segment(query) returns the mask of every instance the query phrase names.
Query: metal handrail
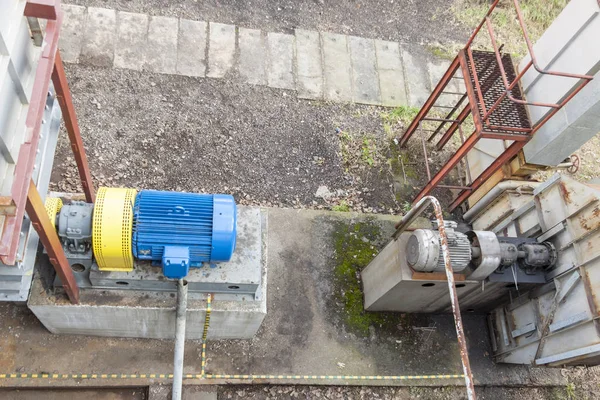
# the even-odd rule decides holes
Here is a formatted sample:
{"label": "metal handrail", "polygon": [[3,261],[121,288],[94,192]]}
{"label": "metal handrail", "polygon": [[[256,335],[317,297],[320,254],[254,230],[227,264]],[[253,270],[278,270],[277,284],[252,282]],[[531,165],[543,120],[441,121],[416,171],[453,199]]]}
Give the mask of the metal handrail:
{"label": "metal handrail", "polygon": [[[542,69],[537,62],[534,50],[526,28],[521,8],[518,0],[513,0],[514,6],[522,33],[528,49],[530,60],[522,71],[520,71],[513,81],[509,84],[505,70],[502,61],[502,57],[496,41],[496,37],[490,17],[490,16],[500,0],[495,0],[481,22],[471,36],[465,48],[470,58],[472,67],[474,69],[470,46],[484,24],[486,24],[497,61],[505,90],[496,101],[489,110],[485,106],[475,71],[473,72],[480,102],[485,112],[482,119],[488,126],[490,114],[497,108],[504,98],[507,98],[514,103],[539,107],[545,107],[554,109],[550,116],[554,115],[556,111],[564,106],[573,96],[570,96],[566,99],[558,103],[529,102],[525,100],[518,99],[511,95],[511,92],[528,70],[533,66],[536,71],[541,74],[577,79],[585,81],[575,89],[575,93],[579,92],[585,85],[595,77],[588,75],[576,74],[546,69]],[[531,129],[532,133],[536,131],[544,123],[549,119],[545,118]]]}
{"label": "metal handrail", "polygon": [[427,209],[429,205],[433,206],[437,222],[446,274],[450,297],[457,335],[467,394],[469,400],[476,400],[473,378],[468,353],[462,320],[459,306],[451,260],[447,236],[444,224],[442,208],[438,200],[432,196],[424,196],[395,226],[396,230],[392,236],[395,240],[408,228],[413,221]]}

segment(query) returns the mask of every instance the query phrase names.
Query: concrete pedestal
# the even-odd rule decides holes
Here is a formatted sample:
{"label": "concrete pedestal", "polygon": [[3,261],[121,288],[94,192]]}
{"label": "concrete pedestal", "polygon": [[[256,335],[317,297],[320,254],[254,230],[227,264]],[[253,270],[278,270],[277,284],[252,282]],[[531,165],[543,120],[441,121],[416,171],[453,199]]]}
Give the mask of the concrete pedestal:
{"label": "concrete pedestal", "polygon": [[[103,288],[82,288],[80,304],[74,305],[69,303],[63,295],[51,293],[42,272],[34,275],[28,306],[47,329],[52,333],[100,336],[169,339],[174,338],[176,296],[175,292],[163,287],[161,291],[120,290]],[[248,339],[255,336],[266,314],[267,267],[266,262],[266,212],[261,211],[255,225],[250,229],[244,229],[239,235],[245,240],[239,240],[235,258],[231,261],[234,271],[242,268],[259,270],[260,284],[255,295],[244,294],[218,293],[213,296],[208,339]],[[202,339],[207,303],[205,293],[189,293],[186,333],[187,339]],[[39,254],[37,271],[47,271],[51,269],[46,256]],[[230,263],[223,263],[218,269],[225,271]]]}

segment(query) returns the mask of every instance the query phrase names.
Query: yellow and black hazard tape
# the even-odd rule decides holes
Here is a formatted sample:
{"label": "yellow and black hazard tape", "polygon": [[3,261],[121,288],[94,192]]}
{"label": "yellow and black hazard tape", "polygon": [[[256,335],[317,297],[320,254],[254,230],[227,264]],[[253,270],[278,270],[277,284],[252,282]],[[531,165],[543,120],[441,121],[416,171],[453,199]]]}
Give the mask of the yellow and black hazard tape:
{"label": "yellow and black hazard tape", "polygon": [[212,298],[212,294],[208,294],[207,299],[207,308],[206,312],[205,321],[202,339],[203,342],[206,342],[206,340],[210,323],[211,309]]}
{"label": "yellow and black hazard tape", "polygon": [[336,380],[349,381],[353,380],[364,381],[400,381],[409,380],[432,379],[456,379],[466,377],[462,374],[440,375],[218,375],[206,374],[205,379],[244,379],[253,380],[257,379],[278,380],[309,380],[313,381],[318,380]]}
{"label": "yellow and black hazard tape", "polygon": [[[463,374],[408,375],[400,375],[396,376],[384,375],[265,375],[245,375],[237,374],[233,375],[223,374],[206,374],[206,348],[207,338],[210,322],[212,303],[212,293],[207,296],[207,307],[204,328],[202,338],[201,374],[184,374],[184,379],[260,380],[276,381],[277,380],[297,380],[314,381],[318,380],[357,381],[392,381],[415,380],[448,379],[455,379],[464,378]],[[39,379],[62,380],[70,379],[87,380],[116,379],[173,379],[173,374],[159,374],[155,373],[145,374],[69,374],[47,373],[10,373],[8,374],[0,374],[0,379]]]}
{"label": "yellow and black hazard tape", "polygon": [[211,308],[212,298],[212,294],[208,294],[207,299],[207,307],[206,311],[204,327],[202,339],[201,365],[201,374],[202,378],[205,374],[206,362],[206,341],[208,333],[210,322]]}
{"label": "yellow and black hazard tape", "polygon": [[[236,375],[214,374],[184,374],[184,379],[204,379],[245,380],[308,380],[312,381],[317,380],[380,380],[388,381],[407,380],[448,379],[453,379],[464,378],[464,374],[426,375],[403,375],[399,376],[379,375],[368,375],[364,376],[354,375],[282,375]],[[12,373],[10,374],[0,374],[0,379],[50,379],[57,380],[74,379],[85,379],[89,380],[104,379],[172,379],[174,374],[78,374],[34,373]]]}
{"label": "yellow and black hazard tape", "polygon": [[[174,374],[67,374],[45,373],[12,373],[10,374],[0,374],[0,379],[79,379],[155,379],[172,379]],[[200,375],[187,374],[186,378],[193,378],[200,377]]]}
{"label": "yellow and black hazard tape", "polygon": [[255,380],[259,379],[268,380],[353,380],[414,380],[437,379],[447,379],[464,378],[464,374],[431,375],[415,375],[393,376],[372,375],[368,376],[350,375],[230,375],[206,374],[205,379],[224,379],[228,380],[232,379]]}

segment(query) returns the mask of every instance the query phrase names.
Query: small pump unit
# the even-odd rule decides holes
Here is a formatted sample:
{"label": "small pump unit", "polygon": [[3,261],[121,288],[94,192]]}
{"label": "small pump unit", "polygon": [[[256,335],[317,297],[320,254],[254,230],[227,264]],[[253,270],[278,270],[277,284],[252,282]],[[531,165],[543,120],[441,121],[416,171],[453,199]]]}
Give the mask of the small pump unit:
{"label": "small pump unit", "polygon": [[[437,230],[423,229],[416,229],[408,240],[406,248],[406,257],[408,265],[414,270],[422,272],[441,272],[445,271],[445,266],[443,258],[439,234]],[[456,231],[457,223],[453,221],[445,221],[445,226],[452,263],[453,268],[455,272],[462,272],[469,264],[471,260],[471,246],[468,237],[463,233]]]}
{"label": "small pump unit", "polygon": [[233,196],[218,194],[204,194],[143,190],[138,193],[135,189],[102,187],[98,191],[95,204],[79,202],[64,206],[56,199],[48,199],[46,207],[51,220],[55,224],[64,247],[69,254],[92,252],[100,271],[132,271],[135,259],[152,261],[153,265],[161,265],[165,277],[175,279],[186,277],[190,267],[200,267],[205,263],[230,261],[236,245],[237,208]]}
{"label": "small pump unit", "polygon": [[[537,243],[536,239],[499,237],[495,233],[487,231],[470,231],[466,233],[455,231],[457,224],[452,221],[445,221],[448,244],[454,273],[468,272],[468,279],[477,280],[483,280],[495,272],[502,273],[505,269],[515,266],[519,268],[527,275],[532,275],[539,271],[546,270],[555,264],[557,257],[556,248],[549,242]],[[445,270],[439,234],[437,230],[427,229],[416,229],[411,235],[406,244],[406,262],[413,270],[421,272],[441,272]]]}

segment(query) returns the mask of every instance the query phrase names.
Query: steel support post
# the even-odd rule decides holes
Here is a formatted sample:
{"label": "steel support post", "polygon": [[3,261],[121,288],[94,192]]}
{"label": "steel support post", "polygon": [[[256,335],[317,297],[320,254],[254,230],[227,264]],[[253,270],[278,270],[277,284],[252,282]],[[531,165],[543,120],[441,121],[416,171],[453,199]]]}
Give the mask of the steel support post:
{"label": "steel support post", "polygon": [[74,304],[79,303],[79,290],[72,270],[64,252],[57,233],[50,220],[47,213],[43,202],[33,181],[30,180],[27,196],[26,207],[27,214],[42,243],[48,254],[50,261],[54,267],[61,281],[69,299]]}
{"label": "steel support post", "polygon": [[55,58],[54,67],[52,74],[52,80],[60,106],[72,149],[87,202],[94,203],[95,199],[95,193],[89,166],[78,123],[71,95],[59,50],[57,49]]}
{"label": "steel support post", "polygon": [[11,189],[11,197],[16,207],[16,211],[14,215],[7,214],[0,239],[0,258],[3,263],[9,265],[15,265],[17,251],[20,239],[20,234],[27,198],[27,193],[35,162],[39,140],[39,133],[41,128],[44,109],[46,102],[52,69],[54,64],[54,58],[58,45],[58,39],[62,18],[62,12],[58,12],[56,20],[48,20],[45,29],[44,45],[36,70],[25,123],[27,130],[25,142],[20,145],[18,159],[14,169],[14,177]]}

